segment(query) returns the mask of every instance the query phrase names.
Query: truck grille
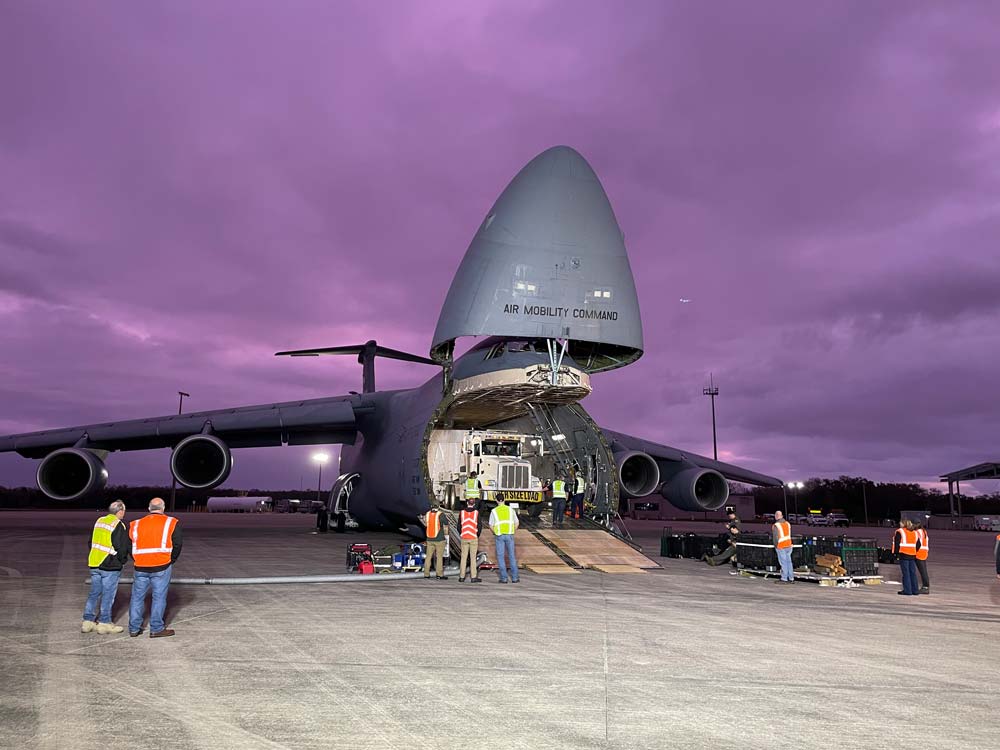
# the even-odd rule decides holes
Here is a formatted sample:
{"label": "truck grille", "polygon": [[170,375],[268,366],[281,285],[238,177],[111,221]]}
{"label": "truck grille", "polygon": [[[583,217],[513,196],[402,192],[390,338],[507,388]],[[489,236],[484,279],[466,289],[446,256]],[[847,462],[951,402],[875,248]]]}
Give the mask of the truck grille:
{"label": "truck grille", "polygon": [[529,482],[530,470],[529,465],[523,464],[505,464],[501,466],[500,484],[500,488],[505,489],[529,489]]}

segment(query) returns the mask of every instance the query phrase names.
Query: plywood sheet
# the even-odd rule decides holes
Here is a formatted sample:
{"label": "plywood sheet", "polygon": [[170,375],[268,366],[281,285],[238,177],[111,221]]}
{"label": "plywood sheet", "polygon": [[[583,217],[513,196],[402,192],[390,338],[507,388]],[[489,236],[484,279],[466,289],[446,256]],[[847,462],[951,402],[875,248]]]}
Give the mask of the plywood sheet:
{"label": "plywood sheet", "polygon": [[536,574],[548,575],[553,574],[557,575],[574,574],[579,574],[580,571],[562,563],[555,565],[541,565],[535,564],[522,566]]}
{"label": "plywood sheet", "polygon": [[[529,566],[533,564],[548,565],[565,565],[556,553],[526,529],[518,529],[515,535],[515,544],[517,561],[519,566]],[[486,551],[490,559],[495,562],[495,538],[489,527],[485,527],[480,535],[479,546],[480,550]]]}
{"label": "plywood sheet", "polygon": [[630,565],[601,565],[593,565],[593,569],[610,574],[645,574],[646,570]]}
{"label": "plywood sheet", "polygon": [[566,555],[580,565],[587,567],[595,567],[599,565],[624,565],[639,568],[660,568],[658,564],[610,534],[600,530],[564,530],[546,529],[539,532],[554,544]]}

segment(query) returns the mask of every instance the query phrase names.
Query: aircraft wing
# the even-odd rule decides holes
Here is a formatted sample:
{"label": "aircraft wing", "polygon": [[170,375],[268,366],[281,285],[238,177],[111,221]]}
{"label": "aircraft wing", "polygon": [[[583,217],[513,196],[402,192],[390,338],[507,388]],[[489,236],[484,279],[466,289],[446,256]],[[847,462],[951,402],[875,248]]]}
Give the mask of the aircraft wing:
{"label": "aircraft wing", "polygon": [[728,480],[748,484],[762,486],[783,486],[783,480],[765,475],[737,466],[671,447],[662,445],[621,433],[601,428],[613,451],[625,450],[640,451],[646,453],[659,462],[690,464],[701,468],[715,470]]}
{"label": "aircraft wing", "polygon": [[99,451],[127,451],[172,447],[185,437],[209,431],[232,448],[278,446],[282,445],[353,444],[357,433],[355,413],[369,410],[356,395],[260,405],[79,426],[0,437],[0,452],[15,452],[27,458],[42,458],[55,450],[74,446],[83,438],[88,449]]}

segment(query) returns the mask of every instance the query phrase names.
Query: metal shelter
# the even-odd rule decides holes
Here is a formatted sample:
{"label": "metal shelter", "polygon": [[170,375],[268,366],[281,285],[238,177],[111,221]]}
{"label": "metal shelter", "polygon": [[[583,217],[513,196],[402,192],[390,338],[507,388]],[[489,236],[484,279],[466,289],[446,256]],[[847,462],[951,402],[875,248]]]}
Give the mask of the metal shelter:
{"label": "metal shelter", "polygon": [[960,486],[961,481],[972,481],[980,479],[1000,479],[1000,463],[994,462],[986,462],[940,475],[940,481],[948,483],[948,490],[951,515],[955,516],[955,498],[958,497],[958,517],[962,517]]}

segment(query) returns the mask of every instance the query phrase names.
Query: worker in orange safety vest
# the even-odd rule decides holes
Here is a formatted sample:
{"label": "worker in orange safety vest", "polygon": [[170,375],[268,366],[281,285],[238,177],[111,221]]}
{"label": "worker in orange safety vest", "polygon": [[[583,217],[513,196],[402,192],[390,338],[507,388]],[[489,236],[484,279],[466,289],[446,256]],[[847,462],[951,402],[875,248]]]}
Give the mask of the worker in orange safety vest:
{"label": "worker in orange safety vest", "polygon": [[422,517],[426,530],[426,541],[424,567],[424,578],[429,580],[432,557],[435,559],[436,579],[446,581],[448,577],[443,574],[443,558],[447,535],[447,522],[439,507],[435,505]]}
{"label": "worker in orange safety vest", "polygon": [[892,545],[892,552],[898,556],[902,581],[903,590],[897,593],[901,595],[918,595],[916,564],[916,556],[919,546],[919,539],[913,528],[913,523],[909,520],[902,519],[894,535]]}
{"label": "worker in orange safety vest", "polygon": [[915,562],[921,584],[918,594],[929,594],[929,577],[927,567],[927,561],[929,553],[929,539],[927,531],[924,524],[918,521],[914,523],[914,530],[918,538],[919,544],[915,557]]}
{"label": "worker in orange safety vest", "polygon": [[136,637],[141,633],[145,612],[145,597],[151,588],[152,594],[149,624],[151,638],[174,636],[175,631],[165,627],[164,615],[173,565],[180,556],[182,544],[181,532],[176,518],[165,515],[165,504],[162,498],[153,498],[148,505],[149,514],[131,522],[129,528],[134,566],[129,622],[129,636]]}
{"label": "worker in orange safety vest", "polygon": [[772,537],[781,570],[781,579],[775,583],[794,583],[794,575],[792,561],[792,550],[793,546],[791,534],[791,524],[784,520],[782,511],[775,511],[775,522],[772,527]]}
{"label": "worker in orange safety vest", "polygon": [[481,530],[480,512],[476,506],[476,498],[470,496],[466,501],[466,507],[460,512],[460,529],[461,551],[459,571],[460,575],[459,582],[465,582],[467,565],[472,583],[479,583],[477,558],[478,552],[478,540]]}

